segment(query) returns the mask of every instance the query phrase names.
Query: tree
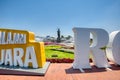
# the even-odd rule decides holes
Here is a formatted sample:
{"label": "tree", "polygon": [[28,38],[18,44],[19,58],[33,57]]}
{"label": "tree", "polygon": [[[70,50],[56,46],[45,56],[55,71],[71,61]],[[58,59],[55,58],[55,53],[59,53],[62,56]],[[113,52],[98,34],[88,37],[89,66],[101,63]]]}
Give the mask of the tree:
{"label": "tree", "polygon": [[69,35],[65,38],[68,40],[73,37]]}

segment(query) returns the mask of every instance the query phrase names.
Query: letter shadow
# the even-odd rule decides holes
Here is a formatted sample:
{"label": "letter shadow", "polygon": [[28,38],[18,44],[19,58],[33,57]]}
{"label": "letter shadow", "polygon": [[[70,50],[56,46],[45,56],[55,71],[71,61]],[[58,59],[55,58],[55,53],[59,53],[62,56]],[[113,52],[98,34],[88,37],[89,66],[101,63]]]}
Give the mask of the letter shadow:
{"label": "letter shadow", "polygon": [[[90,66],[93,68],[89,69],[82,69],[84,70],[84,73],[91,73],[103,72],[110,71],[105,68],[98,68],[94,65]],[[78,69],[73,69],[73,67],[69,67],[71,68],[65,70],[66,74],[76,74],[83,73],[83,72],[82,72]],[[120,65],[110,64],[111,66],[109,69],[113,70],[112,71],[116,70],[120,70]]]}

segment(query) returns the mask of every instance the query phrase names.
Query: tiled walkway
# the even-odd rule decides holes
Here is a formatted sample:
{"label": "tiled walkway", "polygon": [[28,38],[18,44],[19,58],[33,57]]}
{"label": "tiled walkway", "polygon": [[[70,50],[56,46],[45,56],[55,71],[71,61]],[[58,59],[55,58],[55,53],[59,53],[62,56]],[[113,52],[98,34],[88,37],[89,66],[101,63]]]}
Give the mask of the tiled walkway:
{"label": "tiled walkway", "polygon": [[58,63],[60,64],[56,63],[52,63],[51,65],[50,63],[50,66],[45,76],[31,76],[15,75],[0,75],[0,80],[120,80],[120,67],[116,66],[115,65],[111,63],[112,66],[111,69],[99,69],[94,66],[93,65],[91,70],[85,70],[85,73],[82,73],[78,70],[73,70],[71,67],[72,64],[64,63]]}

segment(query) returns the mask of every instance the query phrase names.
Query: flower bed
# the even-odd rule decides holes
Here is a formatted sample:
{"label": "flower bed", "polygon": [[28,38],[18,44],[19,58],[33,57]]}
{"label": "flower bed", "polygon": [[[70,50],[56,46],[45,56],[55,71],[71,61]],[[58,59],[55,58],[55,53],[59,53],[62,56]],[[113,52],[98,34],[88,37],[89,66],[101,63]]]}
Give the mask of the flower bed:
{"label": "flower bed", "polygon": [[[55,63],[73,63],[74,59],[67,58],[59,59],[55,58],[57,59],[53,58],[55,59],[47,59],[48,62]],[[89,59],[90,62],[92,62],[92,59]]]}
{"label": "flower bed", "polygon": [[68,58],[69,59],[65,58],[61,59],[57,59],[53,58],[55,59],[48,59],[46,60],[52,63],[71,63],[75,60]]}

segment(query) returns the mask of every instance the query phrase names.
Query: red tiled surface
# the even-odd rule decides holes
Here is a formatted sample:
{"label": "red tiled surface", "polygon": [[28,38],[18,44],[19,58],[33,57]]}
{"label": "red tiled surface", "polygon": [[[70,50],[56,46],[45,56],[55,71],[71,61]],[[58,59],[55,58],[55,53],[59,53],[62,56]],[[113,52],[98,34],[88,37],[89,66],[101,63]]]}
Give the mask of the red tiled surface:
{"label": "red tiled surface", "polygon": [[73,70],[71,67],[72,64],[68,63],[54,63],[50,64],[49,68],[45,76],[33,76],[17,75],[6,75],[0,74],[0,80],[120,80],[120,67],[113,65],[115,64],[109,63],[112,65],[111,70],[101,69],[99,69],[94,66],[93,67],[93,63],[92,65],[91,63],[92,67],[91,71],[89,68],[89,70],[85,70],[84,69],[85,73],[82,73],[78,70]]}

